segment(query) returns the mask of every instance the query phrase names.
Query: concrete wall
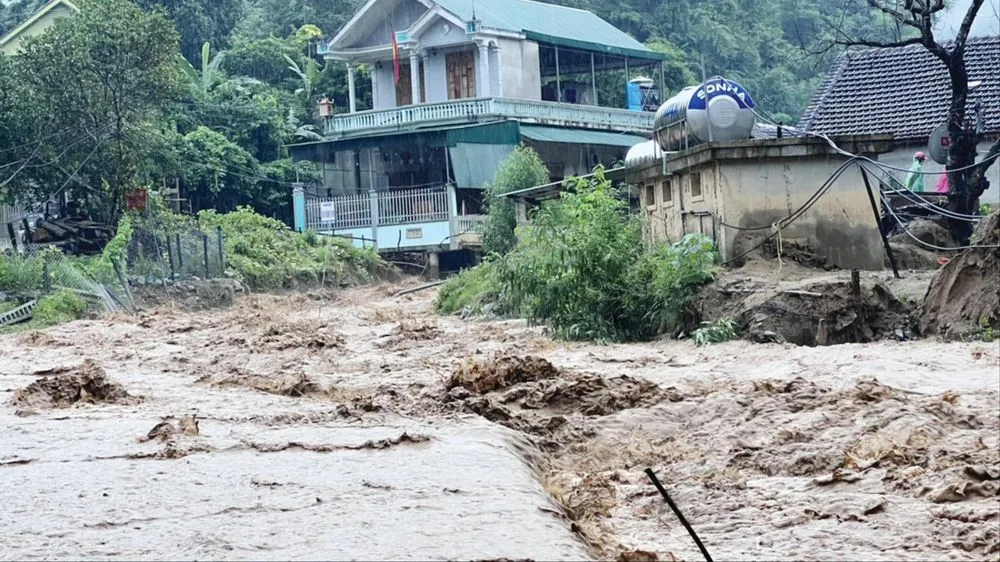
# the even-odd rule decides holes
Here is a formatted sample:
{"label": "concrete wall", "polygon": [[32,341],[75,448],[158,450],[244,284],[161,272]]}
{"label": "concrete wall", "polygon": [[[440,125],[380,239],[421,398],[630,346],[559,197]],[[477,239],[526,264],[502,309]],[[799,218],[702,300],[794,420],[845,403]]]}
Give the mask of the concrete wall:
{"label": "concrete wall", "polygon": [[[770,227],[750,232],[722,226],[719,221],[742,228],[767,227],[797,210],[845,160],[840,155],[818,154],[815,150],[785,151],[761,148],[730,152],[726,158],[690,158],[681,166],[667,164],[675,171],[664,176],[662,162],[628,173],[628,181],[638,187],[645,218],[648,239],[658,242],[673,242],[692,232],[700,232],[715,239],[725,260],[737,257],[771,233]],[[830,262],[844,268],[883,270],[883,249],[868,197],[858,169],[852,168],[840,176],[827,193],[806,213],[782,231],[782,242],[802,241]],[[693,187],[695,173],[699,175],[701,190],[699,195]],[[789,146],[782,149],[803,148]]]}
{"label": "concrete wall", "polygon": [[[428,223],[382,226],[378,227],[377,232],[378,249],[399,248],[403,249],[439,246],[450,237],[450,223],[446,221]],[[334,234],[354,237],[353,245],[357,247],[367,247],[371,249],[372,227],[360,227],[362,228],[342,229],[334,230]]]}
{"label": "concrete wall", "polygon": [[[719,208],[724,222],[746,228],[771,224],[795,211],[811,197],[824,181],[834,173],[845,159],[834,156],[754,161],[724,161],[717,164],[716,176],[717,188],[707,191],[710,197],[723,197]],[[871,207],[859,170],[853,166],[835,182],[827,193],[805,214],[781,232],[784,240],[803,239],[816,252],[841,267],[874,270],[883,270],[883,248]],[[746,233],[724,227],[720,237],[721,248],[731,257],[746,251],[750,241]]]}
{"label": "concrete wall", "polygon": [[377,95],[373,95],[373,101],[374,109],[390,109],[396,107],[396,101],[393,64],[391,60],[388,61],[381,61],[373,65],[373,82],[377,82],[373,87]]}
{"label": "concrete wall", "polygon": [[[893,151],[880,156],[879,161],[894,166],[907,169],[911,166],[914,153],[918,151],[927,152],[927,141],[922,142],[904,143],[897,143]],[[991,185],[981,198],[981,203],[989,203],[996,209],[1000,204],[1000,163],[994,163],[987,173]],[[943,171],[945,167],[929,159],[924,164],[925,171],[932,172]],[[925,183],[928,191],[934,191],[938,180],[938,176],[925,176]],[[985,155],[994,141],[986,141],[979,144],[977,148],[981,157]],[[901,182],[905,182],[907,172],[898,171],[893,173]]]}
{"label": "concrete wall", "polygon": [[366,47],[383,45],[391,43],[392,39],[391,34],[393,30],[399,31],[407,29],[426,12],[427,8],[416,0],[401,0],[390,10],[384,9],[388,3],[374,7],[373,12],[382,9],[378,17],[382,19],[371,19],[372,32],[363,39],[350,47]]}
{"label": "concrete wall", "polygon": [[15,54],[19,51],[21,43],[27,38],[36,36],[43,33],[60,19],[67,17],[73,16],[75,12],[63,4],[60,4],[24,30],[19,34],[0,48],[0,53],[10,56]]}
{"label": "concrete wall", "polygon": [[540,62],[538,46],[536,42],[511,39],[499,39],[498,43],[501,49],[500,60],[501,71],[503,78],[503,97],[536,100],[541,100]]}

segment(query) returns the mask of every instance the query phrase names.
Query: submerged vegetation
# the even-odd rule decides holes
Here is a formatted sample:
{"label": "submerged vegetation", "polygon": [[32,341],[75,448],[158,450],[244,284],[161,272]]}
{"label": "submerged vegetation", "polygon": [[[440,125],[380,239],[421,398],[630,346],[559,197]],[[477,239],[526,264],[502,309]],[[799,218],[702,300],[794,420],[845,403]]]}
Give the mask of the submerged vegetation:
{"label": "submerged vegetation", "polygon": [[498,255],[448,281],[439,293],[437,308],[442,314],[488,312],[525,318],[532,322],[548,326],[557,337],[577,340],[616,341],[645,340],[680,329],[684,319],[684,311],[699,286],[711,280],[718,255],[712,241],[701,235],[689,235],[676,244],[647,246],[642,239],[641,218],[630,214],[627,202],[598,168],[592,179],[571,179],[561,199],[543,204],[507,255]]}

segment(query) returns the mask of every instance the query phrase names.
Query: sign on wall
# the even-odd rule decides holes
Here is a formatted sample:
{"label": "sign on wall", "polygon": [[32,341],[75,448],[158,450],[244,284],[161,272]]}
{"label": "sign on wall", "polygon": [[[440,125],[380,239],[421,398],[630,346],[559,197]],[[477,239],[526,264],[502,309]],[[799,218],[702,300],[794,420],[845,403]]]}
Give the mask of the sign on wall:
{"label": "sign on wall", "polygon": [[336,222],[336,207],[334,202],[320,202],[320,221],[323,223],[332,223]]}

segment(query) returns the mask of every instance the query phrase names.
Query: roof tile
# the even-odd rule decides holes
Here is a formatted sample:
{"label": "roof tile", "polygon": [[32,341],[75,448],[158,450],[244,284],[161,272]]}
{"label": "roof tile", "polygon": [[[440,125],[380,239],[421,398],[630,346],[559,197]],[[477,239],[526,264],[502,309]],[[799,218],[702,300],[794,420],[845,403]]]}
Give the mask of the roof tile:
{"label": "roof tile", "polygon": [[[898,139],[920,139],[928,137],[932,130],[946,120],[951,97],[949,76],[945,65],[921,45],[853,51],[841,55],[828,72],[799,122],[798,128],[830,135],[857,134],[893,134]],[[970,81],[981,80],[983,84],[970,94],[970,103],[977,98],[983,105],[986,134],[1000,134],[1000,37],[970,38],[967,43],[965,60]]]}

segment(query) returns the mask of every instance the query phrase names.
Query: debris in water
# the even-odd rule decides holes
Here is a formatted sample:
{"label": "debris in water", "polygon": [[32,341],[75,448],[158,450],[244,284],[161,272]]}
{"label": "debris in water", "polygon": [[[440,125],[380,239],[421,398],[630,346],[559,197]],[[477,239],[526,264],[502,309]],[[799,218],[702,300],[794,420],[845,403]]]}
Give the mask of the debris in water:
{"label": "debris in water", "polygon": [[36,372],[35,374],[51,375],[36,381],[25,388],[15,392],[12,402],[15,406],[30,408],[66,408],[78,403],[96,404],[100,403],[131,404],[138,402],[142,398],[130,396],[122,386],[108,378],[102,366],[92,359],[88,359],[78,367],[50,369]]}
{"label": "debris in water", "polygon": [[168,416],[150,430],[146,436],[139,438],[139,442],[146,442],[156,440],[166,442],[179,435],[188,436],[200,436],[199,423],[195,414],[183,416],[178,420],[172,416]]}
{"label": "debris in water", "polygon": [[520,356],[495,354],[482,361],[470,358],[456,368],[447,383],[448,390],[461,386],[476,394],[483,394],[508,387],[520,383],[555,378],[560,373],[549,361],[535,356]]}

